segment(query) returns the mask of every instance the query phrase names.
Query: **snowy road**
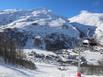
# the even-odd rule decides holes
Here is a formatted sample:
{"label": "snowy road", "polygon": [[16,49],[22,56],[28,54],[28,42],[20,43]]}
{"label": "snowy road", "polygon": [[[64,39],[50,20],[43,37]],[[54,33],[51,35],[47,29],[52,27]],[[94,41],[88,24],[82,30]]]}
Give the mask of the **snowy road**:
{"label": "snowy road", "polygon": [[[39,68],[38,69],[41,73],[39,74],[42,74],[38,76],[38,75],[35,77],[65,77],[69,76],[70,77],[75,77],[75,72],[71,71],[61,71],[57,69],[59,68],[55,67],[57,66],[44,64],[42,65],[43,64],[38,64]],[[71,68],[72,68],[72,67],[71,66]],[[43,69],[40,69],[41,68]],[[69,67],[69,69],[70,69],[70,68]],[[74,69],[75,69],[75,68],[74,67]],[[73,75],[73,73],[74,73],[74,74]]]}
{"label": "snowy road", "polygon": [[[54,65],[44,64],[36,63],[36,64],[38,68],[39,69],[34,70],[36,71],[32,70],[24,69],[17,68],[10,66],[4,65],[0,65],[0,77],[76,77],[76,69],[78,68],[71,66],[68,67],[70,68],[66,71],[61,71],[56,68],[58,67]],[[82,76],[85,77],[103,77],[103,76]]]}

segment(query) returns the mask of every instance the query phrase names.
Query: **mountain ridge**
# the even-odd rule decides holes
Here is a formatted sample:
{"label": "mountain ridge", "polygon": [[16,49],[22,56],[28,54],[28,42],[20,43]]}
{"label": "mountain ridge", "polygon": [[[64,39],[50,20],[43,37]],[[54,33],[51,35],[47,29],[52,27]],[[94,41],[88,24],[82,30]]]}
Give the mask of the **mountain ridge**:
{"label": "mountain ridge", "polygon": [[103,44],[102,38],[103,40],[102,36],[103,30],[103,13],[94,13],[86,11],[80,11],[82,12],[78,15],[68,19],[68,21],[69,19],[71,23],[75,22],[81,24],[90,26],[95,27],[94,35],[98,41],[99,43]]}
{"label": "mountain ridge", "polygon": [[[0,24],[4,24],[4,25],[0,27],[1,29],[2,30],[12,36],[9,37],[16,37],[15,39],[21,36],[19,35],[18,36],[18,31],[21,35],[25,36],[20,38],[25,39],[26,37],[28,38],[26,42],[26,47],[27,48],[32,48],[36,46],[35,44],[34,46],[34,40],[38,38],[34,38],[37,36],[40,36],[39,41],[42,44],[38,47],[42,48],[41,47],[45,49],[45,46],[47,50],[53,47],[54,49],[70,47],[73,47],[73,45],[69,45],[69,43],[72,44],[70,40],[72,40],[72,38],[76,38],[75,39],[79,38],[79,34],[81,33],[64,18],[56,15],[51,12],[50,10],[44,9],[38,9],[30,11],[26,10],[27,11],[23,10],[13,10],[13,13],[12,10],[7,10],[6,13],[10,12],[8,13],[10,14],[5,14],[5,13],[0,14],[1,16],[3,15],[4,17],[0,17],[3,22],[3,23]],[[8,15],[11,18],[7,18]],[[57,46],[59,44],[62,46]],[[46,45],[46,46],[43,45],[47,44]],[[27,47],[28,46],[29,44],[29,47]],[[4,20],[5,18],[5,22]]]}
{"label": "mountain ridge", "polygon": [[22,10],[10,9],[8,10],[0,11],[0,21],[1,27],[0,25],[1,32],[6,31],[9,33],[11,31],[13,33],[16,33],[13,35],[18,36],[20,35],[17,35],[18,31],[19,33],[20,32],[22,36],[22,32],[24,36],[28,38],[26,42],[26,48],[29,44],[30,47],[28,48],[32,48],[35,47],[34,42],[34,40],[36,36],[40,36],[39,40],[41,43],[40,47],[43,47],[45,50],[45,46],[43,45],[47,44],[46,46],[50,45],[49,48],[52,47],[54,47],[60,44],[61,45],[60,48],[66,48],[64,47],[70,48],[75,46],[75,43],[77,43],[77,40],[82,38],[85,37],[93,37],[95,36],[97,40],[101,42],[102,40],[102,31],[103,33],[102,26],[103,28],[102,23],[103,25],[102,20],[103,14],[101,13],[93,13],[86,11],[82,11],[81,14],[80,14],[69,19],[64,18],[60,16],[58,16],[54,14],[49,10],[45,9],[40,9],[26,10]]}

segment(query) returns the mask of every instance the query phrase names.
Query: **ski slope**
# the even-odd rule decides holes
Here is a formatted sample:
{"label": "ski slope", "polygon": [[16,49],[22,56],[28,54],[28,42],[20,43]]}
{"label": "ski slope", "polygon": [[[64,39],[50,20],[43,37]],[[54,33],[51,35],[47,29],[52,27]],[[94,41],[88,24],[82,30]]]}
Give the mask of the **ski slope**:
{"label": "ski slope", "polygon": [[[68,70],[66,71],[67,70],[63,71],[58,70],[57,66],[55,65],[45,64],[41,63],[43,64],[37,63],[36,62],[37,68],[38,69],[34,70],[24,69],[18,68],[8,65],[0,64],[0,69],[4,69],[2,70],[0,70],[0,77],[76,77],[76,72],[77,68],[73,66],[68,66]],[[85,75],[87,76],[83,75],[81,76],[84,77],[103,77],[103,76],[94,76],[96,75],[89,76]]]}

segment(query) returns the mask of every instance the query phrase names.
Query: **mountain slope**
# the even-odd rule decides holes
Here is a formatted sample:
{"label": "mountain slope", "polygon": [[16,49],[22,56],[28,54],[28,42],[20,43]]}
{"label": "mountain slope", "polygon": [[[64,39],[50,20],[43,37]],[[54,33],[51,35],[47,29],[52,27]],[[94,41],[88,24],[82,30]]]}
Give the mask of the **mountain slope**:
{"label": "mountain slope", "polygon": [[[25,10],[19,10],[13,9],[15,10],[10,9],[9,10],[5,10],[0,12],[1,24],[1,31],[4,30],[4,32],[8,33],[10,36],[16,39],[19,38],[17,37],[22,37],[23,40],[19,39],[20,40],[24,42],[24,41],[26,42],[24,46],[24,48],[28,48],[29,49],[37,46],[35,45],[39,43],[35,42],[34,41],[34,40],[38,40],[40,44],[40,45],[36,47],[39,48],[51,50],[54,49],[54,50],[64,48],[70,47],[70,48],[74,46],[73,44],[75,43],[71,43],[71,40],[75,40],[74,41],[78,38],[79,38],[79,36],[80,32],[68,22],[66,18],[61,17],[54,14],[49,10],[45,9],[41,9]],[[39,37],[39,38],[36,37],[40,36]],[[16,38],[15,37],[16,35]],[[59,45],[61,46],[58,46]]]}
{"label": "mountain slope", "polygon": [[[98,40],[99,41],[102,43],[103,41],[102,42],[103,36],[102,38],[103,34],[102,35],[103,31],[103,13],[93,13],[86,11],[82,11],[80,14],[69,19],[71,23],[75,22],[76,23],[82,24],[82,25],[86,25],[90,27],[92,27],[89,29],[93,28],[94,26],[94,33],[96,37]],[[84,28],[82,26],[80,27]]]}
{"label": "mountain slope", "polygon": [[[11,14],[14,15],[14,17],[11,17],[13,19],[14,18],[13,22],[10,22],[8,24],[2,26],[3,28],[18,28],[22,30],[26,30],[26,31],[29,31],[34,33],[35,32],[35,33],[39,33],[40,31],[43,32],[43,34],[49,33],[48,34],[52,32],[67,33],[67,35],[71,35],[72,36],[72,32],[74,35],[73,37],[77,36],[77,32],[79,34],[79,32],[72,26],[66,20],[65,18],[60,17],[53,14],[49,10],[46,10],[46,9],[36,9],[36,10],[32,10],[32,11],[26,10],[26,11],[21,10],[19,11],[19,10],[16,10],[16,12],[15,11]],[[65,29],[62,29],[63,27],[65,27],[65,26],[68,27],[68,30]],[[10,11],[8,16],[12,16],[10,15],[11,13]],[[0,18],[4,18],[4,17],[0,17]],[[14,17],[16,17],[16,21]],[[19,14],[18,12],[20,12]],[[3,16],[5,16],[4,14]],[[6,21],[4,21],[6,23]],[[7,19],[10,20],[10,19]],[[35,29],[35,31],[34,30]],[[4,13],[5,14],[5,13]],[[7,14],[6,14],[7,15]],[[65,30],[65,31],[64,31]]]}

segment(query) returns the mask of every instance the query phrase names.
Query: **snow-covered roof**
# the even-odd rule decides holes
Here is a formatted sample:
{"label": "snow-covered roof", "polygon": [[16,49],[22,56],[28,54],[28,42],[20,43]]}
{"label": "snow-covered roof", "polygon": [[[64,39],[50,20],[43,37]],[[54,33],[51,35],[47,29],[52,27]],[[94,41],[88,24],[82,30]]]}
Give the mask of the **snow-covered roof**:
{"label": "snow-covered roof", "polygon": [[23,51],[26,53],[32,52],[32,51],[38,54],[42,54],[46,56],[49,55],[58,56],[56,54],[50,51],[48,51],[37,49],[24,49]]}
{"label": "snow-covered roof", "polygon": [[89,40],[83,40],[83,43],[89,43]]}
{"label": "snow-covered roof", "polygon": [[37,39],[40,39],[41,37],[42,36],[38,35],[34,37]]}

